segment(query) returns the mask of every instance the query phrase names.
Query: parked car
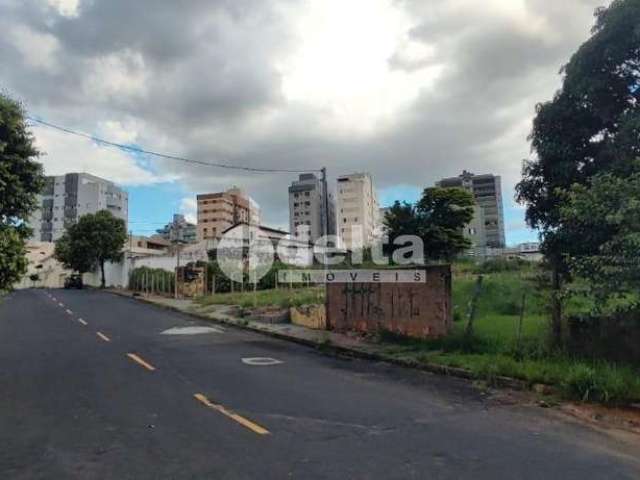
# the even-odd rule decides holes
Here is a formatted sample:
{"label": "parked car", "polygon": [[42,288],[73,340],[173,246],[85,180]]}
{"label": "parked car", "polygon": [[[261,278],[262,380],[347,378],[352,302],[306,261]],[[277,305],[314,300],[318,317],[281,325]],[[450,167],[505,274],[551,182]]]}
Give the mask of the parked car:
{"label": "parked car", "polygon": [[64,284],[64,288],[67,289],[75,288],[78,289],[82,289],[83,285],[82,276],[78,274],[73,274],[65,278]]}

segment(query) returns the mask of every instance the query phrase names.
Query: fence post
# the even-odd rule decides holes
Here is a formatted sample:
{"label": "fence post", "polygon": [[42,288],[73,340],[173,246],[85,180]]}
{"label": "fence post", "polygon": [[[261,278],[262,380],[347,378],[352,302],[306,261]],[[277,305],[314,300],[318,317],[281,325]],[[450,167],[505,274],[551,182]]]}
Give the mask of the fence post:
{"label": "fence post", "polygon": [[526,291],[522,293],[522,298],[520,312],[518,327],[517,336],[517,344],[516,351],[518,355],[520,355],[522,335],[523,324],[523,320],[525,311],[526,303]]}
{"label": "fence post", "polygon": [[257,307],[257,272],[254,272],[253,292],[253,293],[254,299],[253,297],[254,308]]}
{"label": "fence post", "polygon": [[465,335],[469,337],[473,335],[474,323],[477,307],[477,302],[481,292],[483,280],[483,275],[478,275],[476,282],[473,296],[470,302],[469,309],[467,325],[465,331]]}

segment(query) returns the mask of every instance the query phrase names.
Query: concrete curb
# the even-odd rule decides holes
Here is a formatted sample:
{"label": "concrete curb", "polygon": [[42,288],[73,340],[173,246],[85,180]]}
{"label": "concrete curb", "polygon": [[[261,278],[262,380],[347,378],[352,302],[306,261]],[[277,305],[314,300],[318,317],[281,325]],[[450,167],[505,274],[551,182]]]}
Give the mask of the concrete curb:
{"label": "concrete curb", "polygon": [[[213,322],[243,330],[245,330],[313,348],[320,352],[339,356],[377,361],[436,374],[455,377],[470,380],[482,380],[466,369],[431,363],[425,363],[404,359],[400,359],[386,355],[328,343],[321,343],[313,340],[296,337],[282,333],[259,328],[249,325],[242,325],[217,316],[213,318],[182,310],[176,307],[155,302],[140,296],[133,296],[124,292],[108,290],[113,294],[186,315],[196,319]],[[551,394],[557,391],[555,387],[548,385],[531,385],[527,382],[510,377],[498,376],[491,380],[491,386],[526,391],[536,391],[543,390],[547,394]]]}

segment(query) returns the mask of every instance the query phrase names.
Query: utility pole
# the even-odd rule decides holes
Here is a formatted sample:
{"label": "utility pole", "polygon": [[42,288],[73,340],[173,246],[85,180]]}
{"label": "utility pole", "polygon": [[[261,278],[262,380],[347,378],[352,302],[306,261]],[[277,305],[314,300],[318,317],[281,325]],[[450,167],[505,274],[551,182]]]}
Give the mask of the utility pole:
{"label": "utility pole", "polygon": [[180,265],[180,245],[179,241],[176,241],[177,264],[176,267],[175,274],[174,291],[174,295],[175,299],[178,299],[178,272]]}
{"label": "utility pole", "polygon": [[[327,175],[327,171],[326,167],[322,167],[321,171],[322,177],[321,176],[323,186],[324,202],[324,236],[329,235],[329,228],[330,224],[329,215],[329,204]],[[325,271],[327,262],[329,242],[325,240],[324,253],[324,265]]]}
{"label": "utility pole", "polygon": [[327,176],[326,167],[322,167],[321,172],[322,176],[321,178],[323,186],[324,204],[324,235],[329,235],[329,204],[328,193]]}

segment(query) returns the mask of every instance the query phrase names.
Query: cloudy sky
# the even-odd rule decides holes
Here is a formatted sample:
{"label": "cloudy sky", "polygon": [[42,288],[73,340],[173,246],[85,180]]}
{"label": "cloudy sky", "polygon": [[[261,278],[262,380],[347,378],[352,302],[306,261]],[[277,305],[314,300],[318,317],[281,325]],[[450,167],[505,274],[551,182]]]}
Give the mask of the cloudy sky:
{"label": "cloudy sky", "polygon": [[[114,141],[205,161],[273,168],[316,169],[326,165],[331,177],[360,170],[371,172],[384,205],[396,199],[412,200],[441,177],[457,175],[462,169],[502,175],[509,244],[537,237],[524,227],[523,210],[513,202],[513,188],[519,177],[522,159],[531,155],[527,138],[536,102],[547,100],[560,85],[559,69],[589,34],[595,8],[607,0],[132,0],[0,0],[0,89],[24,102],[30,115]],[[266,225],[287,226],[287,187],[293,175],[247,174],[136,156],[43,127],[33,127],[48,175],[83,170],[115,181],[130,191],[130,228],[148,234],[178,211],[194,215],[195,194],[240,185],[261,204]]]}

